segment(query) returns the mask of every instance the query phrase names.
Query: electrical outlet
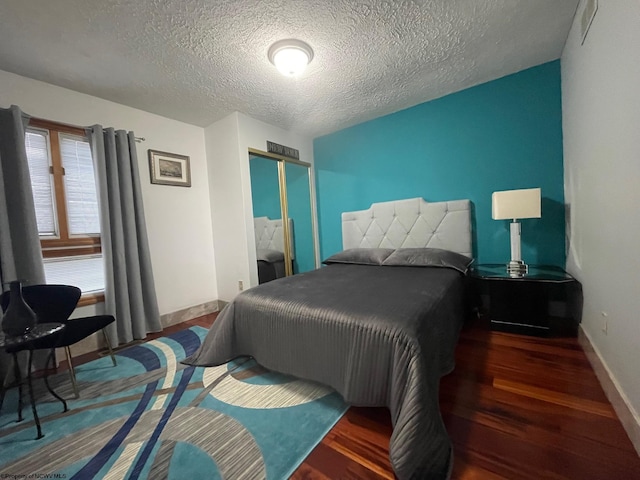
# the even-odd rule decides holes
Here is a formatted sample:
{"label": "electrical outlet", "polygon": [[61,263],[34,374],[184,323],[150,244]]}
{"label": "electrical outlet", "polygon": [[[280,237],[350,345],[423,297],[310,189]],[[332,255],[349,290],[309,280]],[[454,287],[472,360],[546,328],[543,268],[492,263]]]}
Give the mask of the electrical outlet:
{"label": "electrical outlet", "polygon": [[603,311],[601,314],[603,318],[602,329],[603,332],[606,336],[608,333],[608,315],[607,313]]}
{"label": "electrical outlet", "polygon": [[244,287],[243,286],[243,282],[244,281],[240,280],[238,282],[238,287],[239,291],[243,291]]}

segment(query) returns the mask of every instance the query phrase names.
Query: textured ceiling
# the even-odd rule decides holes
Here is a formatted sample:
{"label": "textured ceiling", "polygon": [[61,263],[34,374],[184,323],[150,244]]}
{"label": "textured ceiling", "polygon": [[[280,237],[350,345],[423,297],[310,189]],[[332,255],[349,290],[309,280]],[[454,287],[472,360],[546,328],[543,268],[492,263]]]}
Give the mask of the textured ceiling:
{"label": "textured ceiling", "polygon": [[[53,1],[1,0],[0,5],[0,69],[5,70],[196,125],[206,126],[236,110],[265,122],[314,137],[402,109],[545,62],[559,58],[579,0],[356,0],[59,0]],[[316,57],[299,79],[282,77],[268,61],[267,50],[272,43],[283,38],[298,38],[312,45]]]}

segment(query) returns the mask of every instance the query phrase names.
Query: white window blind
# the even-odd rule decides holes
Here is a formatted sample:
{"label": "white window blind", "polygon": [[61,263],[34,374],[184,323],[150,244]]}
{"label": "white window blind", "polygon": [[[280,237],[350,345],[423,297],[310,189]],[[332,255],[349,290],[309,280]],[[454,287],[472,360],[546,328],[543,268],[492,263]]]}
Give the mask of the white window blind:
{"label": "white window blind", "polygon": [[100,234],[99,214],[93,163],[89,143],[82,138],[60,134],[60,147],[63,167],[65,171],[64,179],[69,235]]}
{"label": "white window blind", "polygon": [[[25,143],[30,173],[39,233],[45,242],[43,247],[45,276],[47,283],[76,285],[85,293],[104,290],[105,282],[103,259],[95,240],[89,243],[83,238],[72,238],[75,236],[100,235],[98,202],[95,177],[89,142],[80,134],[74,135],[60,132],[54,127],[50,128],[34,126],[27,129],[25,137]],[[58,218],[58,209],[63,213],[65,209],[57,208],[56,199],[64,198],[66,216]],[[99,253],[89,255],[83,254],[89,249]],[[60,186],[64,191],[55,191]],[[52,165],[56,171],[52,174]]]}
{"label": "white window blind", "polygon": [[77,286],[84,293],[100,291],[104,290],[105,282],[103,260],[101,255],[84,256],[50,259],[45,259],[44,264],[46,282],[49,284],[65,284]]}
{"label": "white window blind", "polygon": [[53,188],[51,182],[49,144],[47,132],[33,130],[28,130],[25,136],[25,144],[31,179],[36,215],[38,230],[40,235],[46,235],[55,236],[57,233],[57,227],[54,204]]}

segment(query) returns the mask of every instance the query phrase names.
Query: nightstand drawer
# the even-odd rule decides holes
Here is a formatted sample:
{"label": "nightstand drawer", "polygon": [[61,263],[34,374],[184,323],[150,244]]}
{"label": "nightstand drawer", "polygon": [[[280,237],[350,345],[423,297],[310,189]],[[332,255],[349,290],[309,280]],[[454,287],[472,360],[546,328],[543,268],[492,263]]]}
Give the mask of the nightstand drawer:
{"label": "nightstand drawer", "polygon": [[[509,277],[504,266],[499,269],[486,269],[493,266],[478,265],[471,273],[478,294],[491,321],[491,329],[540,336],[576,336],[581,317],[582,303],[582,290],[579,282],[557,267],[531,267],[532,275],[519,278]],[[548,276],[542,272],[550,268],[554,268]],[[501,272],[504,267],[504,275],[494,273]]]}

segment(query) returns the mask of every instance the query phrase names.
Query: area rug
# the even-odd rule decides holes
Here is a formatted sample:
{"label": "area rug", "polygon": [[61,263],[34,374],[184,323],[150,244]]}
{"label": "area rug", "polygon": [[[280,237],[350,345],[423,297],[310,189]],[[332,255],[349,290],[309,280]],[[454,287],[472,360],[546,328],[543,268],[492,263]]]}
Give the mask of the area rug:
{"label": "area rug", "polygon": [[[179,362],[195,351],[208,331],[204,328],[194,327],[117,352],[117,367],[106,357],[81,365],[76,370],[82,398],[69,401],[70,410],[62,414],[62,406],[41,386],[42,380],[35,381],[38,410],[45,438],[35,440],[36,432],[29,404],[23,407],[25,420],[16,424],[17,394],[16,388],[7,393],[0,417],[0,473],[20,478],[111,479],[287,479],[345,412],[347,407],[337,393],[325,386],[268,371],[250,359],[240,359],[222,366],[209,368],[183,366]],[[55,390],[67,399],[73,396],[66,371],[51,377]]]}

